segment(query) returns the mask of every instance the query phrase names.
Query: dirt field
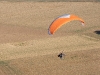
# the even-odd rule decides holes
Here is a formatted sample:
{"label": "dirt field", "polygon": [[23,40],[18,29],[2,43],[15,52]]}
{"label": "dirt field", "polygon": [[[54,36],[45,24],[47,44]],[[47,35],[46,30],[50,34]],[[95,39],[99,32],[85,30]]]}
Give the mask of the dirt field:
{"label": "dirt field", "polygon": [[[98,2],[11,2],[1,1],[0,4],[0,74],[3,75],[100,75],[100,9],[100,3]],[[79,16],[85,20],[85,26],[81,26],[80,22],[76,21],[73,21],[63,26],[52,36],[48,35],[48,28],[52,21],[57,17],[64,14],[74,14]],[[66,57],[62,60],[57,57],[57,55],[63,51]]]}

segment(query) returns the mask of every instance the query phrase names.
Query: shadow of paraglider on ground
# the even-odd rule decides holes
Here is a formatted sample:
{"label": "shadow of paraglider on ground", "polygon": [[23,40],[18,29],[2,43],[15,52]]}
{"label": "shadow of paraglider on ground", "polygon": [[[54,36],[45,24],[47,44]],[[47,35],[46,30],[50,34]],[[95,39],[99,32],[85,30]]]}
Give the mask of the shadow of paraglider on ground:
{"label": "shadow of paraglider on ground", "polygon": [[99,35],[100,35],[100,30],[96,30],[98,31],[95,31],[93,32]]}

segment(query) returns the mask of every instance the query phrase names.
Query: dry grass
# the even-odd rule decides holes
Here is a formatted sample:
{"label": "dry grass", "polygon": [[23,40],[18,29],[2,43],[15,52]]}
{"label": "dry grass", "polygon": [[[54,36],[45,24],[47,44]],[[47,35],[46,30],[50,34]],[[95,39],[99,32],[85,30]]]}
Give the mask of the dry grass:
{"label": "dry grass", "polygon": [[[12,2],[14,3],[8,2],[0,2],[0,61],[0,74],[5,75],[53,75],[57,75],[61,74],[62,75],[66,74],[71,75],[99,75],[100,73],[100,66],[98,66],[100,62],[100,36],[94,33],[94,31],[99,30],[100,30],[99,22],[100,16],[99,17],[100,11],[99,12],[100,7],[100,3],[96,3],[86,2],[85,3],[79,2],[76,3],[72,2],[67,2],[69,3],[63,2],[45,2],[47,3],[41,2],[42,3],[36,2]],[[50,24],[54,19],[60,15],[69,13],[71,14],[75,14],[81,17],[85,20],[85,27],[81,26],[79,22],[75,21],[69,23],[60,28],[53,36],[49,36],[47,32],[48,28]],[[63,51],[63,49],[66,56],[64,60],[60,60],[57,56],[58,53]]]}
{"label": "dry grass", "polygon": [[[26,2],[24,1],[28,2],[26,1],[30,2],[28,1],[39,2],[100,2],[100,0],[5,0],[5,2],[6,1],[13,2]],[[4,1],[2,0],[0,0],[0,1]]]}

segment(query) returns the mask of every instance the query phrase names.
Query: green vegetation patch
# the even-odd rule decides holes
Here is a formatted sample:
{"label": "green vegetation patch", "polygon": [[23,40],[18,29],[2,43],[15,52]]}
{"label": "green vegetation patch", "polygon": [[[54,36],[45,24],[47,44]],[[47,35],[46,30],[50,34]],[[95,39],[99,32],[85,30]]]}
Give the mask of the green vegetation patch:
{"label": "green vegetation patch", "polygon": [[10,66],[9,63],[9,62],[4,61],[0,61],[0,70],[6,75],[21,75],[21,74],[17,69]]}

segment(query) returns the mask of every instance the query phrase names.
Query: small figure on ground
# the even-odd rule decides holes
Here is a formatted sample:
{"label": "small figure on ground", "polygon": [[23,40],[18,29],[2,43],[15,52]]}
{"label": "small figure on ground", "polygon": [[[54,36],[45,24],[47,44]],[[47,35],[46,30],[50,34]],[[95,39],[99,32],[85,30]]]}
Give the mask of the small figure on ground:
{"label": "small figure on ground", "polygon": [[59,55],[58,53],[58,57],[61,59],[64,58],[65,54],[61,53]]}

